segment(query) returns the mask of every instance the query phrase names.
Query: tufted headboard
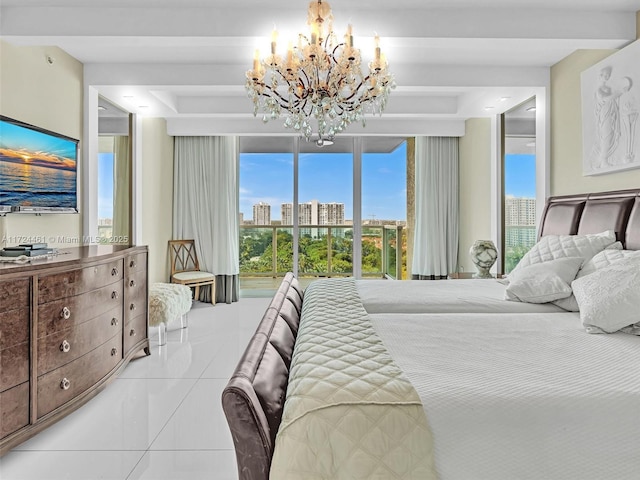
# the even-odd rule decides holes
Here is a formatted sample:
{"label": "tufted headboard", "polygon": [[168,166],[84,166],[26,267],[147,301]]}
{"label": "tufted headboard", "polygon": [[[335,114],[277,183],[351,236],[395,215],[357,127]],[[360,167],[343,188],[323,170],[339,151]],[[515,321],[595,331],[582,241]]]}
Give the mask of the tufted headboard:
{"label": "tufted headboard", "polygon": [[222,405],[233,438],[240,480],[268,480],[271,461],[273,455],[276,434],[281,421],[294,345],[298,330],[303,298],[303,292],[292,273],[287,273],[271,302],[222,394]]}
{"label": "tufted headboard", "polygon": [[640,188],[638,189],[550,197],[545,206],[542,217],[539,237],[550,234],[561,235],[590,234],[611,230],[615,231],[618,240],[622,242],[625,249],[634,250],[640,250]]}

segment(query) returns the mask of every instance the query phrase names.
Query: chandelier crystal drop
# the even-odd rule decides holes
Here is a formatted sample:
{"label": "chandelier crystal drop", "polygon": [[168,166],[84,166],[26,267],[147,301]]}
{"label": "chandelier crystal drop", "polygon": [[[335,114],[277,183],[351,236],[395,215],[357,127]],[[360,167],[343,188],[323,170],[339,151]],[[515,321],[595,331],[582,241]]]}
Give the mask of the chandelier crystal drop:
{"label": "chandelier crystal drop", "polygon": [[315,125],[318,146],[322,146],[326,140],[331,140],[353,122],[360,122],[365,126],[365,114],[382,114],[387,102],[390,90],[396,87],[393,77],[389,72],[386,58],[379,47],[379,36],[375,36],[374,54],[366,75],[362,72],[360,50],[354,47],[352,28],[350,24],[344,36],[339,40],[332,28],[333,17],[329,3],[318,0],[314,0],[309,5],[307,24],[310,28],[309,35],[299,34],[297,44],[289,43],[286,56],[282,57],[276,53],[278,34],[275,28],[271,38],[271,54],[262,60],[257,50],[251,70],[247,71],[246,89],[254,104],[254,117],[261,113],[264,123],[285,116],[284,127],[290,128],[304,136],[308,142],[313,135]]}

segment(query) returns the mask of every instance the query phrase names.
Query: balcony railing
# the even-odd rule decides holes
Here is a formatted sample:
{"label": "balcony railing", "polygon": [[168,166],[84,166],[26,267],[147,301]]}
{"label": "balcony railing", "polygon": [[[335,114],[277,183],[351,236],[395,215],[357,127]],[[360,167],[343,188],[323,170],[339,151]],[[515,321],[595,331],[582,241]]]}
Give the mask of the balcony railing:
{"label": "balcony railing", "polygon": [[[353,275],[353,227],[342,225],[300,225],[299,229],[298,250],[298,277],[332,277]],[[240,276],[245,277],[282,277],[288,271],[293,271],[293,227],[289,225],[240,225]],[[362,277],[389,277],[395,279],[401,279],[406,268],[406,244],[403,226],[363,225],[361,237],[362,251]],[[400,243],[400,257],[396,252]]]}

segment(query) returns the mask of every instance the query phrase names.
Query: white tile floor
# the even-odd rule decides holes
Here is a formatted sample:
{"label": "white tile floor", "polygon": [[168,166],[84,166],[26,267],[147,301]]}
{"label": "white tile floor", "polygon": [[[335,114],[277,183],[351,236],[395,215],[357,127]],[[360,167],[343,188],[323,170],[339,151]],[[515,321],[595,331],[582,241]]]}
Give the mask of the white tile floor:
{"label": "white tile floor", "polygon": [[238,303],[214,306],[196,301],[189,316],[189,327],[181,331],[179,322],[170,325],[167,344],[160,348],[157,343],[157,329],[150,329],[152,355],[133,360],[119,377],[100,394],[78,410],[0,458],[0,479],[5,480],[131,480],[135,479],[216,480],[238,479],[232,440],[221,406],[221,393],[265,310],[271,298],[242,298]]}

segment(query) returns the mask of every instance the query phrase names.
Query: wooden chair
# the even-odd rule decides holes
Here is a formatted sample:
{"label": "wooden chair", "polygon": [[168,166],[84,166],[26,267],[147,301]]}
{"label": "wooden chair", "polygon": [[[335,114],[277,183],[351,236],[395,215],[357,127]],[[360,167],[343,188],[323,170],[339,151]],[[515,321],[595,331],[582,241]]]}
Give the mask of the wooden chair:
{"label": "wooden chair", "polygon": [[200,270],[199,264],[195,248],[195,244],[194,240],[169,240],[171,268],[170,282],[181,284],[195,288],[194,297],[197,301],[199,297],[199,287],[205,285],[211,285],[211,303],[215,306],[215,275],[209,272],[205,272]]}

